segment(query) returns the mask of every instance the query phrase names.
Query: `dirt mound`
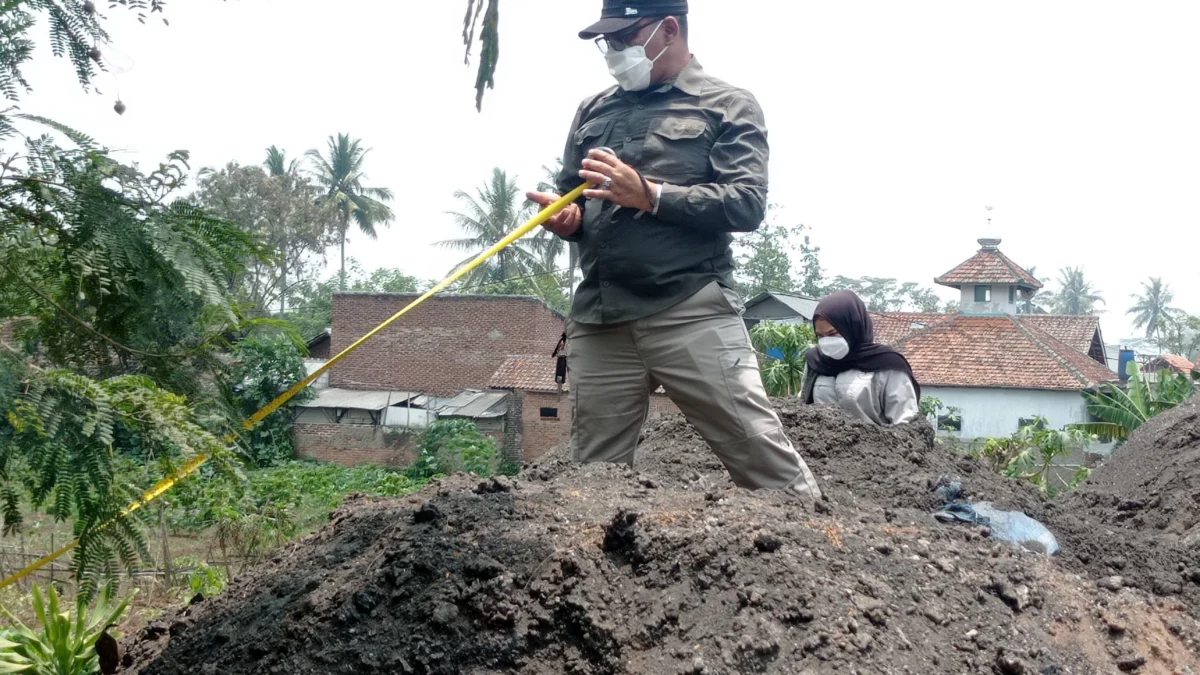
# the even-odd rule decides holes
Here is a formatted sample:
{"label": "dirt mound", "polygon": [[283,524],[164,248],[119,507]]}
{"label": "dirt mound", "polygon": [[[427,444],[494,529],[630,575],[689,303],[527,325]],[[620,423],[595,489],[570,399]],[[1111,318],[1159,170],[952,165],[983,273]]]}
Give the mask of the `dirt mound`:
{"label": "dirt mound", "polygon": [[608,465],[572,466],[561,452],[541,459],[514,480],[454,476],[403,500],[348,500],[324,529],[241,578],[224,593],[154,623],[126,643],[130,673],[531,673],[963,673],[1180,673],[1199,668],[1200,628],[1179,601],[1155,599],[1114,579],[1097,586],[1063,569],[1060,562],[995,541],[983,526],[938,525],[929,515],[938,477],[953,473],[972,495],[1006,506],[1053,512],[1036,492],[993,475],[974,462],[931,446],[932,432],[921,425],[894,431],[859,425],[830,410],[782,405],[781,414],[829,497],[815,508],[786,493],[735,490],[715,458],[684,421],[670,417],[646,429],[636,470]]}
{"label": "dirt mound", "polygon": [[1120,575],[1124,583],[1164,596],[1182,595],[1193,608],[1200,608],[1200,413],[1200,400],[1194,399],[1153,419],[1139,428],[1128,441],[1077,490],[1053,504],[1054,511],[1042,515],[1064,544],[1064,563],[1096,579]]}
{"label": "dirt mound", "polygon": [[1200,399],[1194,397],[1191,401],[1159,415],[1138,429],[1130,440],[1115,453],[1111,460],[1100,467],[1071,500],[1085,505],[1096,518],[1105,523],[1126,525],[1141,530],[1155,530],[1200,547]]}

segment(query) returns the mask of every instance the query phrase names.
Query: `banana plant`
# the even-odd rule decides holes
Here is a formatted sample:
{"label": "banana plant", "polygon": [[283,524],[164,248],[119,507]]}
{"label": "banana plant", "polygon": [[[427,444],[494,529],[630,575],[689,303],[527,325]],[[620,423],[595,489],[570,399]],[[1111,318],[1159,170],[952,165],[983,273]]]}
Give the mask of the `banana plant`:
{"label": "banana plant", "polygon": [[32,589],[33,608],[42,630],[36,631],[28,627],[6,608],[0,607],[0,611],[11,624],[10,628],[0,634],[0,673],[27,673],[31,675],[92,675],[100,670],[99,657],[95,649],[96,642],[108,627],[119,622],[126,611],[132,598],[133,593],[114,606],[108,594],[102,594],[90,612],[83,603],[77,603],[73,618],[71,612],[60,607],[60,599],[53,585],[47,587],[45,595],[36,583]]}
{"label": "banana plant", "polygon": [[754,326],[750,331],[753,344],[761,359],[760,369],[764,385],[771,396],[790,396],[799,394],[802,389],[806,365],[805,357],[808,350],[816,341],[812,328],[806,324],[785,324],[768,321],[762,321]]}
{"label": "banana plant", "polygon": [[1140,372],[1135,362],[1128,365],[1129,380],[1123,388],[1110,383],[1104,384],[1096,392],[1084,391],[1083,395],[1087,401],[1088,412],[1100,421],[1074,425],[1078,429],[1088,434],[1124,441],[1139,426],[1155,416],[1188,400],[1195,388],[1195,384],[1189,375],[1166,370],[1159,371],[1154,383],[1149,382]]}

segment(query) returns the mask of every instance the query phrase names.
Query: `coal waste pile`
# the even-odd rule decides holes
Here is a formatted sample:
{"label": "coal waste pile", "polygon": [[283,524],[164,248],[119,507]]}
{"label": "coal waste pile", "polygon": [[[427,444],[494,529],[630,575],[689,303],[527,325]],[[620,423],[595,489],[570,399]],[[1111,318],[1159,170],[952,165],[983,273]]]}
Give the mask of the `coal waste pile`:
{"label": "coal waste pile", "polygon": [[[564,447],[524,467],[517,477],[449,476],[403,499],[348,498],[319,532],[280,551],[272,560],[235,580],[225,592],[162,617],[125,641],[124,671],[143,675],[280,673],[289,675],[371,673],[675,674],[796,673],[1200,674],[1200,546],[1197,542],[1200,424],[1194,402],[1154,421],[1139,432],[1077,492],[1051,500],[1031,485],[1003,477],[980,461],[939,446],[927,424],[885,429],[854,423],[835,410],[776,401],[783,422],[826,493],[815,505],[784,492],[737,490],[712,452],[681,416],[651,420],[642,435],[635,467],[572,464]],[[931,515],[946,502],[939,488],[952,480],[963,497],[1024,513],[1051,529],[1062,549],[1056,557],[996,539],[985,523],[940,523]]]}

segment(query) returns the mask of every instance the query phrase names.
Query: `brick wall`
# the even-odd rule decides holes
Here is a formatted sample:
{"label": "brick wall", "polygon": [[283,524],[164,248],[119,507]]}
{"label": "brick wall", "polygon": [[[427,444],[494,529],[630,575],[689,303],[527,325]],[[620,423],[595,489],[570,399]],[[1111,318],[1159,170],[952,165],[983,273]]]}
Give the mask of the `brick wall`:
{"label": "brick wall", "polygon": [[297,457],[337,463],[347,466],[369,463],[397,467],[411,463],[416,457],[415,442],[416,434],[393,431],[385,427],[343,424],[306,424],[296,423],[294,427],[294,446]]}
{"label": "brick wall", "polygon": [[330,351],[331,337],[327,334],[323,334],[309,342],[308,347],[309,358],[322,361],[330,359]]}
{"label": "brick wall", "polygon": [[[419,430],[407,432],[392,428],[368,425],[295,423],[293,427],[294,452],[298,457],[353,466],[367,463],[393,467],[402,467],[412,463],[418,454]],[[499,423],[488,425],[480,425],[480,432],[496,440],[498,448],[503,449],[505,431]]]}
{"label": "brick wall", "polygon": [[[522,391],[514,398],[519,400],[521,416],[520,441],[524,461],[530,461],[559,445],[568,441],[570,436],[572,419],[569,395],[564,392],[561,396],[551,393]],[[655,395],[651,397],[648,420],[662,415],[678,412],[678,408],[664,395]],[[557,418],[543,418],[540,411],[544,407],[557,409]]]}
{"label": "brick wall", "polygon": [[506,463],[518,463],[523,459],[521,435],[523,404],[522,397],[517,393],[511,392],[507,399],[508,405],[504,419],[504,431],[501,452],[502,461]]}
{"label": "brick wall", "polygon": [[[569,396],[565,391],[560,398],[557,394],[526,391],[521,391],[516,398],[520,398],[521,414],[520,442],[524,461],[530,461],[559,445],[568,441],[570,436],[572,417]],[[541,407],[557,408],[557,418],[541,418]]]}
{"label": "brick wall", "polygon": [[[466,388],[486,388],[490,378],[507,356],[551,354],[563,330],[563,318],[534,297],[446,295],[430,298],[358,348],[331,369],[331,386],[354,389],[388,389],[446,395],[456,394]],[[418,296],[410,294],[337,293],[333,296],[331,353],[337,353],[387,319]]]}

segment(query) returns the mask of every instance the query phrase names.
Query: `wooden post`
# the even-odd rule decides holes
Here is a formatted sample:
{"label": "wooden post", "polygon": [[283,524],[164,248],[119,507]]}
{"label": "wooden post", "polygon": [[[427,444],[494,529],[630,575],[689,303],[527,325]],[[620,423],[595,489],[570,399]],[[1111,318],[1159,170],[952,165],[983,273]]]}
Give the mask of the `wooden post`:
{"label": "wooden post", "polygon": [[165,572],[166,585],[168,589],[173,587],[173,582],[172,561],[170,553],[168,531],[165,519],[165,508],[161,500],[159,503],[159,518],[160,532],[162,540],[162,548],[163,564]]}
{"label": "wooden post", "polygon": [[[50,574],[50,585],[53,586],[55,581],[54,563],[52,562],[48,565]],[[52,551],[56,550],[54,533],[52,530],[50,533],[50,550]]]}

